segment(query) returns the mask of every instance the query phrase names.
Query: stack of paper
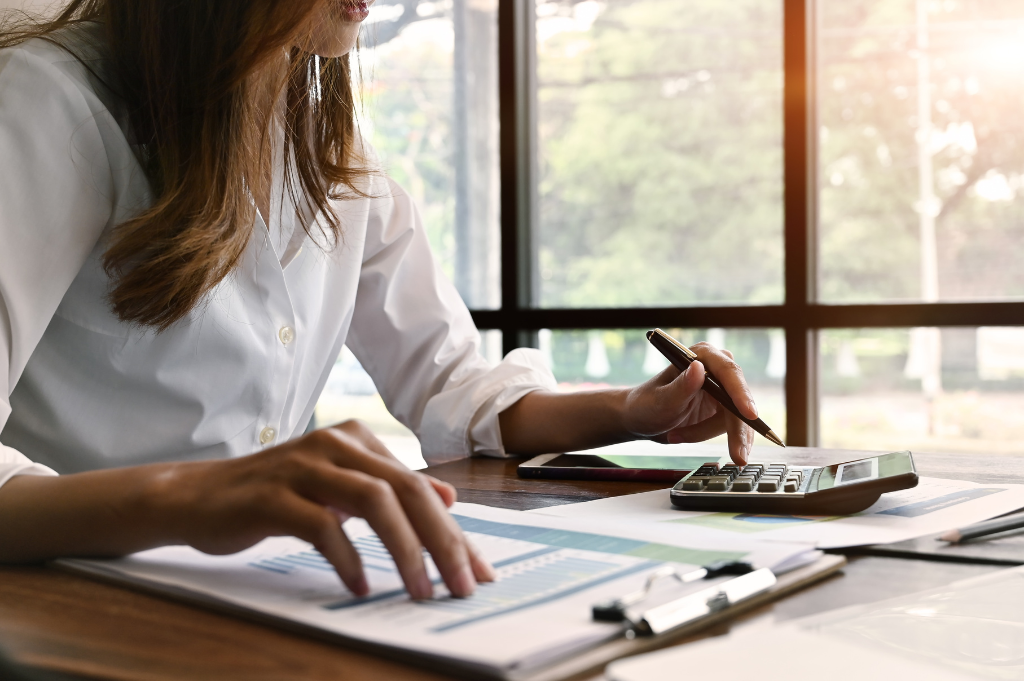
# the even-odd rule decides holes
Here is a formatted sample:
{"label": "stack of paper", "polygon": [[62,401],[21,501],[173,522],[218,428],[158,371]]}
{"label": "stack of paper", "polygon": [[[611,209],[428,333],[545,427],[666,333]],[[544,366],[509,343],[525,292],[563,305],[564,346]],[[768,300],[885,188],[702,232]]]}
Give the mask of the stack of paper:
{"label": "stack of paper", "polygon": [[[815,551],[805,544],[767,543],[747,537],[715,538],[686,527],[621,527],[613,523],[563,519],[459,503],[451,510],[464,531],[496,568],[498,577],[494,583],[481,585],[470,599],[451,599],[438,580],[435,599],[413,603],[405,593],[392,560],[377,536],[361,519],[348,520],[344,528],[363,559],[373,593],[358,599],[346,590],[328,563],[308,544],[293,538],[267,539],[247,551],[224,557],[209,556],[187,547],[162,548],[115,560],[62,560],[63,566],[128,582],[333,635],[341,639],[402,652],[419,661],[429,657],[452,669],[484,676],[507,676],[536,667],[622,634],[622,626],[592,621],[591,605],[638,589],[652,570],[667,562],[685,571],[717,560],[736,559],[779,571],[815,560]],[[427,557],[429,570],[436,580],[437,572]],[[698,582],[694,588],[706,589],[711,583]]]}
{"label": "stack of paper", "polygon": [[811,544],[823,549],[898,542],[928,534],[937,534],[1024,508],[1024,486],[1011,484],[985,485],[962,481],[921,477],[918,487],[885,494],[871,507],[858,514],[839,517],[737,513],[715,513],[682,511],[672,507],[668,489],[583,503],[544,508],[539,513],[569,519],[582,519],[619,524],[653,525],[666,529],[683,527],[695,531],[701,530],[717,539],[779,541]]}

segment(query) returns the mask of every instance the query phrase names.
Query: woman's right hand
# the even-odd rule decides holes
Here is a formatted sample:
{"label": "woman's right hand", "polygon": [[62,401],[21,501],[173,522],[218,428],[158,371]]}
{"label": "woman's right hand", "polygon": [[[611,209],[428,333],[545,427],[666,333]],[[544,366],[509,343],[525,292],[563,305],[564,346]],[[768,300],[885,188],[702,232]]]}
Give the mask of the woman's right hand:
{"label": "woman's right hand", "polygon": [[359,422],[350,422],[318,431],[248,457],[192,463],[175,463],[155,471],[148,492],[174,541],[213,554],[229,554],[248,548],[266,537],[291,535],[310,542],[331,563],[346,586],[359,596],[370,591],[359,556],[340,524],[349,517],[364,518],[387,547],[412,598],[428,599],[434,592],[424,564],[423,547],[429,552],[451,594],[466,597],[474,592],[477,582],[494,580],[493,569],[471,545],[446,509],[456,498],[452,486],[406,468]]}

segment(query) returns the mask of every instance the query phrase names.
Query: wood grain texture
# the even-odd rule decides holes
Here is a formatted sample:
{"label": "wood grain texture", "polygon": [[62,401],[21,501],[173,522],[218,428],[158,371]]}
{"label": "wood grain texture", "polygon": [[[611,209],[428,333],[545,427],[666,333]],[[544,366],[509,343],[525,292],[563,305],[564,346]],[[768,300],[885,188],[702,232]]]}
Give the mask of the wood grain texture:
{"label": "wood grain texture", "polygon": [[132,679],[301,679],[378,680],[440,678],[426,671],[283,631],[44,567],[0,568],[0,640],[19,663],[45,670],[93,678]]}
{"label": "wood grain texture", "polygon": [[[438,679],[433,672],[345,647],[43,567],[0,567],[0,642],[19,663],[62,674],[90,678],[143,679]],[[835,608],[908,594],[993,570],[992,566],[931,562],[881,557],[853,557],[842,574],[687,639],[692,640],[754,625],[763,626]],[[665,488],[659,484],[525,480],[515,476],[515,468],[523,459],[474,458],[434,466],[426,472],[455,485],[463,501],[516,509],[526,509]],[[1024,483],[1024,457],[914,454],[922,475],[966,479],[987,483]],[[866,452],[816,449],[763,449],[755,450],[755,459],[821,465],[855,459]],[[703,445],[692,449],[713,459],[723,454],[723,446]]]}

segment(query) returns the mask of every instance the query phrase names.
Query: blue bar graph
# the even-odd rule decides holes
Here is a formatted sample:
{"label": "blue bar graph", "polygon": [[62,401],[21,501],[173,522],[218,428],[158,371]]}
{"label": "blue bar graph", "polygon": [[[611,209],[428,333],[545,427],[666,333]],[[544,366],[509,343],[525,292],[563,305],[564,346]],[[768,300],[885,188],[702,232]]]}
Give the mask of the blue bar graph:
{"label": "blue bar graph", "polygon": [[[286,555],[259,559],[248,564],[253,567],[285,575],[290,574],[299,569],[310,569],[334,572],[334,567],[318,552],[314,550],[309,550]],[[353,545],[362,558],[364,567],[387,573],[396,573],[396,568],[390,554],[384,545],[376,535],[370,535],[354,539]]]}
{"label": "blue bar graph", "polygon": [[455,612],[459,617],[431,628],[435,632],[445,632],[574,594],[629,575],[650,570],[660,564],[650,561],[627,565],[568,556],[556,556],[549,562],[532,567],[506,577],[499,576],[494,583],[480,584],[473,596],[465,599],[446,598],[422,604],[427,608]]}
{"label": "blue bar graph", "polygon": [[[442,617],[431,629],[435,632],[445,632],[577,593],[620,578],[652,569],[667,561],[700,566],[716,560],[741,559],[745,553],[684,548],[619,537],[491,521],[455,514],[454,518],[467,533],[526,542],[534,547],[494,565],[499,574],[493,583],[479,585],[474,596],[462,599],[448,597],[417,603],[417,608],[429,610]],[[315,549],[253,561],[250,566],[285,575],[300,570],[334,571],[332,567]],[[377,536],[372,534],[356,538],[353,542],[366,567],[396,574],[396,568],[385,546]],[[338,611],[401,598],[407,592],[399,587],[362,598],[353,597],[323,605],[324,610]]]}

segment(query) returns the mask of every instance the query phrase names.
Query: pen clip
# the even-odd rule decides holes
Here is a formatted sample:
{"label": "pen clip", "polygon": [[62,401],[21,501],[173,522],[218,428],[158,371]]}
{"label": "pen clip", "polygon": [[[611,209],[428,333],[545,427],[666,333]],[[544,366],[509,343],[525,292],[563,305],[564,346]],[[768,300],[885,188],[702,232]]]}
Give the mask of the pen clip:
{"label": "pen clip", "polygon": [[656,328],[649,333],[652,335],[657,335],[662,339],[671,344],[679,350],[691,361],[698,360],[697,355],[690,349],[659,328]]}

